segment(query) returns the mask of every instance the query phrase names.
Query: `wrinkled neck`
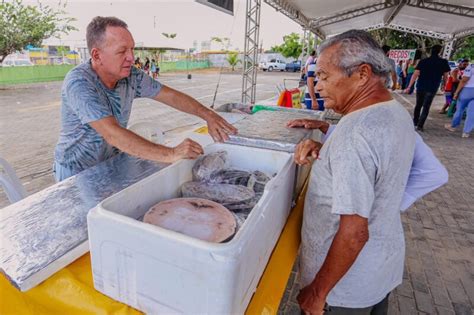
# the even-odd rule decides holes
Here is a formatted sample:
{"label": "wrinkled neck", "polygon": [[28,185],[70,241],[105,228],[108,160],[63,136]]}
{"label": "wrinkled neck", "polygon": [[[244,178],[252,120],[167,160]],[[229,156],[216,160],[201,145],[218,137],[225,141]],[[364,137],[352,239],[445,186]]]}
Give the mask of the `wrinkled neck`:
{"label": "wrinkled neck", "polygon": [[360,109],[379,103],[389,101],[393,99],[390,93],[382,82],[382,81],[377,78],[371,80],[354,94],[352,98],[350,99],[342,113],[345,115]]}

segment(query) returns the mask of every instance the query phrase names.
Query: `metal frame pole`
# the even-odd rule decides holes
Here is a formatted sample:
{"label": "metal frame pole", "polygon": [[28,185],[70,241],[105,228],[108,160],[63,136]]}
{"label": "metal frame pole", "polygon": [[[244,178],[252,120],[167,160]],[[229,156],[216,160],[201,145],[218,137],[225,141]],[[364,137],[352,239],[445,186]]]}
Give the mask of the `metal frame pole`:
{"label": "metal frame pole", "polygon": [[248,104],[249,103],[254,104],[256,96],[256,85],[258,65],[258,52],[259,34],[260,22],[261,0],[246,0],[246,20],[245,31],[244,54],[242,89],[242,103]]}
{"label": "metal frame pole", "polygon": [[452,40],[446,41],[444,47],[443,53],[443,57],[449,60],[452,54],[454,47],[455,41],[457,40],[453,39]]}

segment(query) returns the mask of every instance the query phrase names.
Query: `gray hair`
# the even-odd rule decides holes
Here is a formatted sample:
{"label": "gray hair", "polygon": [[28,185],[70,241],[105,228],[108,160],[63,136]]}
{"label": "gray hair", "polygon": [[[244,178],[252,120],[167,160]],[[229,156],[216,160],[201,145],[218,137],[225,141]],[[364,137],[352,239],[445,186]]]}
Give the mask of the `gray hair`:
{"label": "gray hair", "polygon": [[103,43],[106,30],[108,26],[115,27],[119,27],[128,28],[128,25],[123,21],[115,17],[105,17],[97,16],[87,25],[86,37],[89,53],[91,52],[92,48],[100,46],[101,43]]}
{"label": "gray hair", "polygon": [[334,62],[347,76],[351,76],[358,65],[365,64],[370,65],[374,74],[385,81],[389,79],[392,67],[390,62],[378,44],[367,31],[359,30],[350,30],[328,39],[321,44],[318,49],[318,55],[328,48],[338,44],[340,45],[339,53],[333,57],[337,58]]}

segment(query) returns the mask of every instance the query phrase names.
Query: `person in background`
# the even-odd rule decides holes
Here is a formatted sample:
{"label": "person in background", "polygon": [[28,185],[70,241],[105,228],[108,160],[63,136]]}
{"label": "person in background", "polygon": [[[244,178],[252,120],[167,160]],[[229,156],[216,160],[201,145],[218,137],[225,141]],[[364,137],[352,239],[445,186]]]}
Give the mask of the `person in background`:
{"label": "person in background", "polygon": [[458,59],[458,65],[455,69],[451,70],[451,71],[445,86],[445,103],[443,107],[439,112],[441,114],[446,114],[448,109],[451,104],[453,98],[453,94],[454,94],[458,86],[463,74],[464,69],[469,65],[469,59]]}
{"label": "person in background", "polygon": [[[415,71],[415,68],[418,61],[409,59],[410,60],[407,60],[405,64],[406,81],[406,85],[407,87],[410,82],[412,77]],[[414,91],[415,86],[413,84],[410,89],[406,90],[406,86],[404,91],[407,94],[411,95]]]}
{"label": "person in background", "polygon": [[146,73],[149,75],[150,75],[150,61],[148,57],[146,57],[146,59],[143,69],[145,72]]}
{"label": "person in background", "polygon": [[[413,122],[418,131],[424,131],[424,125],[429,113],[432,102],[440,86],[441,81],[443,78],[443,82],[447,82],[448,74],[450,70],[449,64],[447,60],[440,57],[439,55],[442,49],[442,45],[434,45],[431,50],[431,56],[428,58],[422,59],[418,64],[405,91],[407,94],[417,81],[416,102],[414,113]],[[441,87],[444,91],[444,86]]]}
{"label": "person in background", "polygon": [[397,67],[397,73],[399,80],[398,79],[399,87],[399,88],[403,90],[406,84],[406,74],[404,71],[404,67],[403,60],[399,60]]}
{"label": "person in background", "polygon": [[470,134],[474,128],[474,64],[470,64],[470,65],[466,67],[464,71],[463,76],[456,90],[453,95],[453,99],[457,100],[456,111],[453,117],[451,124],[444,125],[446,129],[452,132],[456,131],[456,127],[460,125],[465,110],[467,110],[467,114],[463,129],[462,138],[468,138]]}
{"label": "person in background", "polygon": [[313,63],[315,63],[316,57],[316,51],[313,50],[310,54],[301,70],[302,72],[302,76],[300,77],[304,80],[306,80],[307,76],[308,66]]}
{"label": "person in background", "polygon": [[142,64],[139,57],[137,57],[134,62],[134,66],[138,69],[141,69],[142,68]]}
{"label": "person in background", "polygon": [[315,87],[317,83],[316,72],[316,63],[314,62],[307,65],[307,78],[306,76],[307,89],[305,95],[305,105],[307,109],[317,110],[324,111],[324,100],[320,96],[315,90]]}
{"label": "person in background", "polygon": [[389,58],[389,54],[391,47],[387,45],[383,45],[382,48],[386,56],[389,60],[391,67],[392,67],[390,79],[387,83],[387,87],[392,89],[393,90],[397,89],[396,88],[397,82],[397,77],[396,64],[394,59]]}
{"label": "person in background", "polygon": [[152,59],[151,62],[150,67],[150,71],[152,75],[153,79],[156,79],[157,75],[157,70],[155,59]]}

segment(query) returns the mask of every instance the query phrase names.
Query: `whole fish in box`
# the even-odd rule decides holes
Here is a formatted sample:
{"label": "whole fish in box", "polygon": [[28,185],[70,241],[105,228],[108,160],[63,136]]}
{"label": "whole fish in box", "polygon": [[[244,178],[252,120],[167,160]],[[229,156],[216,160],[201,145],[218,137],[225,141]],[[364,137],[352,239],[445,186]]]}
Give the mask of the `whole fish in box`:
{"label": "whole fish in box", "polygon": [[254,191],[246,187],[237,185],[225,184],[216,184],[201,182],[188,182],[182,185],[182,191],[183,197],[192,197],[208,199],[219,203],[225,206],[249,201],[255,197]]}
{"label": "whole fish in box", "polygon": [[227,168],[228,166],[228,156],[227,158],[228,153],[225,151],[219,151],[214,153],[208,154],[199,158],[195,163],[192,169],[193,179],[195,181],[209,181],[212,175],[213,174]]}

